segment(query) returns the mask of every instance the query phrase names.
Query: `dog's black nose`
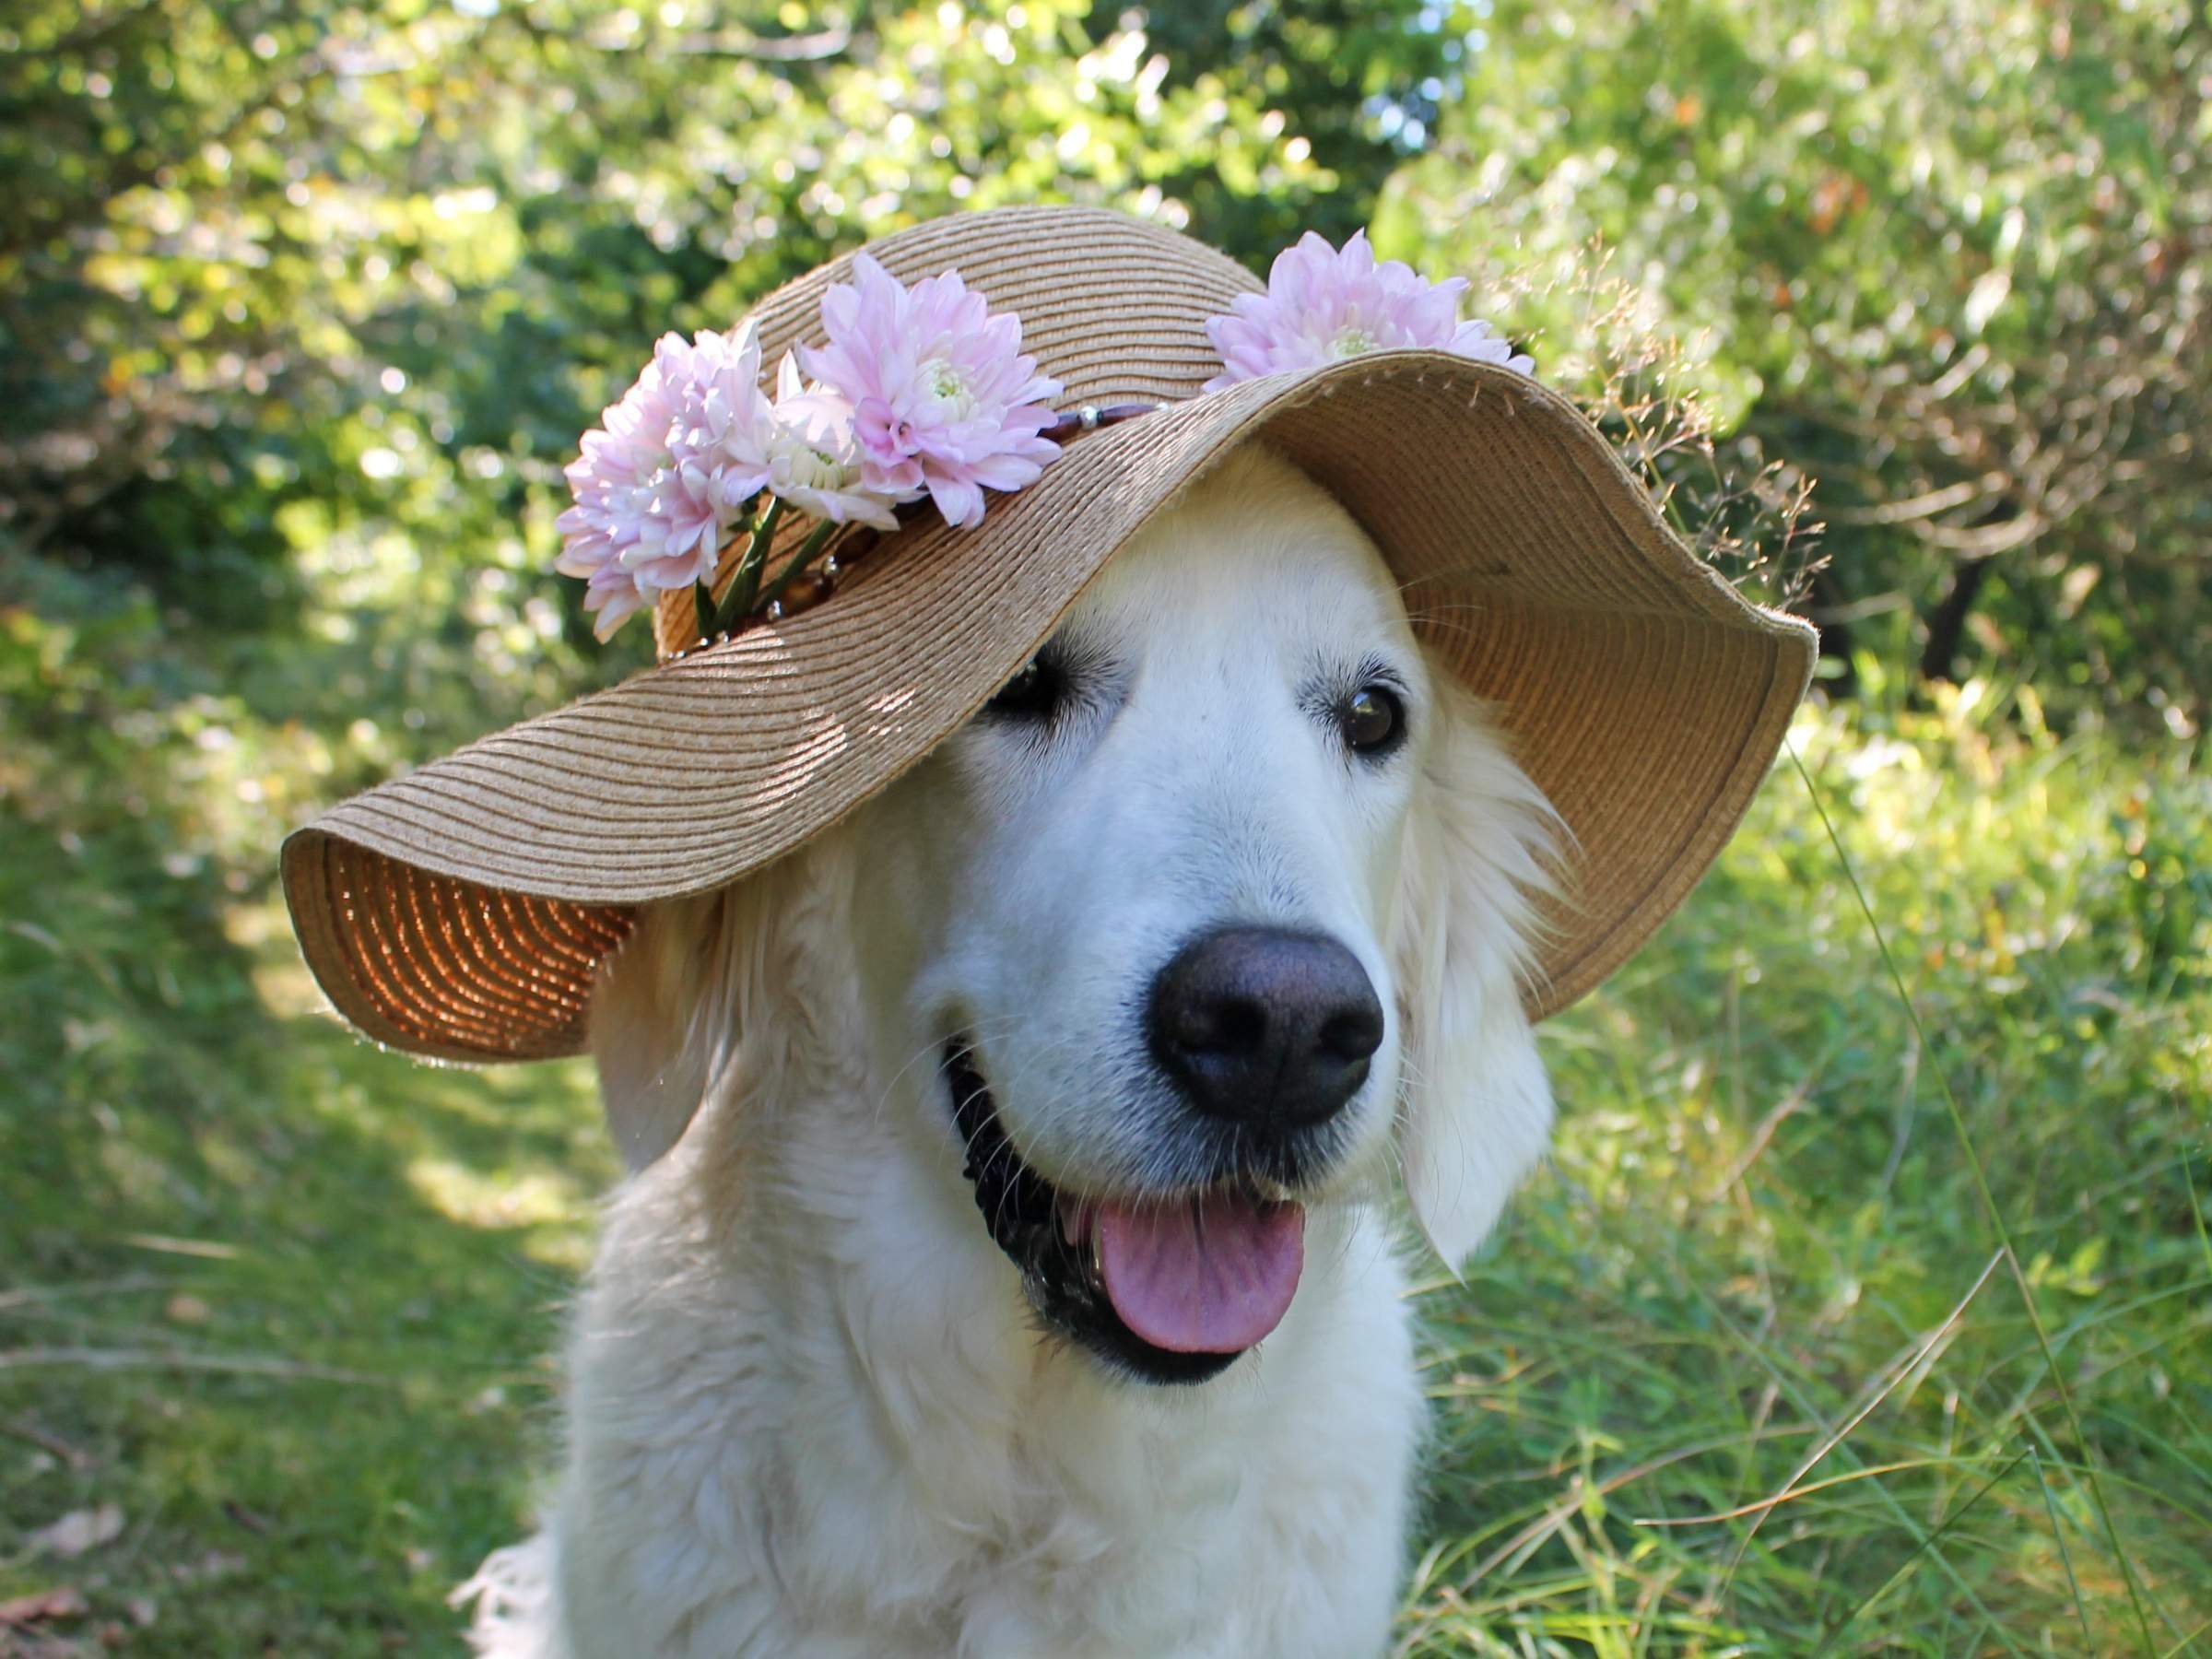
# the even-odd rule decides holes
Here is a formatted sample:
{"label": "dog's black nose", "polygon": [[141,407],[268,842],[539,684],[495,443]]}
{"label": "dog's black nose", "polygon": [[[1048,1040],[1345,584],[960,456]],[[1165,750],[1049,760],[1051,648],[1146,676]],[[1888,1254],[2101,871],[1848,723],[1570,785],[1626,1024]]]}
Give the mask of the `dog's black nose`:
{"label": "dog's black nose", "polygon": [[1351,951],[1333,937],[1265,927],[1239,925],[1205,934],[1186,944],[1162,969],[1152,984],[1147,1031],[1154,1058],[1200,1112],[1219,1119],[1279,1131],[1319,1124],[1341,1109],[1366,1079],[1370,1061],[1384,1035],[1384,1015],[1366,971]]}

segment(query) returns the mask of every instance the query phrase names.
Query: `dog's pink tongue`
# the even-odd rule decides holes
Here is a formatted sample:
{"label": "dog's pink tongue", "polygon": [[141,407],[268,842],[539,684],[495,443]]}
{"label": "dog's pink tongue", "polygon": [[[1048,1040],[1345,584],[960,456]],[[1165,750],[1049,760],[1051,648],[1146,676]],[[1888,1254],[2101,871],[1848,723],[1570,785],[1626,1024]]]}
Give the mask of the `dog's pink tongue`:
{"label": "dog's pink tongue", "polygon": [[1123,1322],[1141,1339],[1163,1350],[1190,1353],[1233,1353],[1253,1346],[1277,1327],[1292,1300],[1302,1267],[1303,1211],[1296,1204],[1262,1205],[1250,1199],[1218,1195],[1168,1206],[1102,1204],[1093,1221],[1107,1295]]}

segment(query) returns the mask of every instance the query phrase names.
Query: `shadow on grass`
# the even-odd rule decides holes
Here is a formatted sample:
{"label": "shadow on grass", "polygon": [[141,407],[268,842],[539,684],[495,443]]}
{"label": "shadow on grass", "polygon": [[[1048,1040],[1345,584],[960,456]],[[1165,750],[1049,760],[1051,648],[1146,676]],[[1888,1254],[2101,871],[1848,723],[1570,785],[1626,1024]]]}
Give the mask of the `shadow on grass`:
{"label": "shadow on grass", "polygon": [[[0,1121],[0,1597],[72,1584],[146,1652],[367,1653],[453,1643],[446,1589],[527,1521],[531,1472],[541,1465],[558,1311],[585,1248],[591,1186],[607,1171],[587,1079],[572,1065],[478,1073],[422,1067],[357,1042],[324,1015],[273,1010],[255,982],[299,1006],[309,1000],[268,893],[240,900],[215,868],[187,869],[162,842],[171,827],[151,811],[91,835],[0,820],[0,1039],[8,1078]],[[27,1534],[67,1512],[118,1504],[125,1529],[113,1544],[75,1561],[25,1553]]]}

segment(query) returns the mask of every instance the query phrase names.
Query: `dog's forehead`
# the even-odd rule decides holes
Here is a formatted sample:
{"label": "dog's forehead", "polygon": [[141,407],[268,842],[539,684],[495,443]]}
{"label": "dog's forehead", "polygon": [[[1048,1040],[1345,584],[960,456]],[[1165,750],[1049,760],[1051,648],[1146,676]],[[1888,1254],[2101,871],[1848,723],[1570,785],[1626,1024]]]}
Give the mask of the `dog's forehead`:
{"label": "dog's forehead", "polygon": [[1173,508],[1115,556],[1085,592],[1069,618],[1077,629],[1162,641],[1192,633],[1223,646],[1334,641],[1371,649],[1393,645],[1410,651],[1413,639],[1396,581],[1378,549],[1349,514],[1301,473],[1265,452],[1245,452],[1199,481]]}

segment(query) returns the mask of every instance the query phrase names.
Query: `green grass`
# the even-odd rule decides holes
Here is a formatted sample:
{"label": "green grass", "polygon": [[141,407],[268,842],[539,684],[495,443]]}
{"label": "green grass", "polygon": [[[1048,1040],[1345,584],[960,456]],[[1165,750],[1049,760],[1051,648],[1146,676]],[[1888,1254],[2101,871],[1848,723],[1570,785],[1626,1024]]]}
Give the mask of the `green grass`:
{"label": "green grass", "polygon": [[[2212,1653],[2212,783],[2185,746],[2043,735],[2030,699],[1924,715],[1802,722],[1798,741],[1919,1014],[1917,1032],[1802,780],[1784,764],[1713,877],[1637,963],[1547,1035],[1562,1114],[1557,1151],[1462,1285],[1423,1288],[1437,1424],[1402,1641],[1404,1653]],[[577,1066],[474,1073],[415,1066],[351,1041],[315,1008],[268,884],[277,828],[382,757],[330,747],[240,687],[109,696],[16,612],[0,780],[0,1599],[72,1585],[91,1611],[37,1630],[88,1653],[351,1654],[456,1647],[446,1589],[524,1524],[549,1438],[558,1310],[588,1251],[592,1196],[611,1174],[586,1077]],[[123,1532],[75,1559],[33,1550],[29,1534],[67,1512],[113,1503]]]}
{"label": "green grass", "polygon": [[2212,1139],[2212,790],[2182,753],[2145,754],[2110,738],[1993,737],[2013,711],[1953,712],[1878,734],[1806,723],[1806,763],[1920,1015],[1918,1033],[1801,778],[1784,763],[1715,875],[1652,950],[1553,1036],[1551,1056],[1563,1111],[1557,1154],[1462,1288],[1431,1290],[1441,1430],[1406,1653],[2089,1653],[2211,1652],[2212,1252],[2205,1243],[2206,1151]]}

